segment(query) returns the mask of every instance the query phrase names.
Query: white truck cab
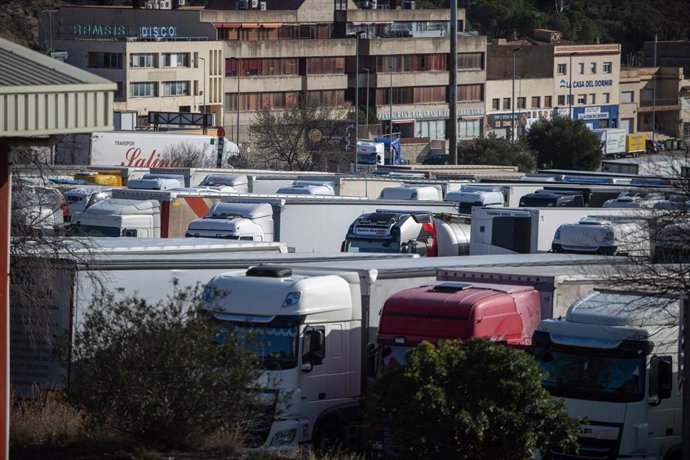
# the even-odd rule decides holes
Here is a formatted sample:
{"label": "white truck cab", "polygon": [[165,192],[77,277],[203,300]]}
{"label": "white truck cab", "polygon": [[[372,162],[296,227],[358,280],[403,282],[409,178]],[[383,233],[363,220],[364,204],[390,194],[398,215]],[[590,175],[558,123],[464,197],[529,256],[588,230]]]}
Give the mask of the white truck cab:
{"label": "white truck cab", "polygon": [[276,194],[301,195],[319,195],[334,196],[335,194],[333,183],[314,181],[294,181],[291,185],[282,187],[277,190]]}
{"label": "white truck cab", "polygon": [[680,460],[681,428],[681,393],[678,389],[679,307],[677,300],[657,296],[606,291],[593,291],[577,301],[568,309],[565,319],[549,319],[541,321],[533,336],[534,357],[544,370],[543,385],[555,398],[562,399],[570,417],[587,420],[582,424],[579,436],[579,452],[573,453],[549,452],[548,458],[597,459]]}
{"label": "white truck cab", "polygon": [[72,218],[73,229],[78,235],[87,236],[161,238],[160,219],[160,203],[156,200],[115,199],[111,198],[97,203],[89,207],[87,211],[75,214]]}
{"label": "white truck cab", "polygon": [[471,208],[474,206],[480,206],[501,207],[505,205],[505,197],[503,191],[503,187],[498,186],[466,185],[462,185],[459,190],[446,193],[445,201],[452,201],[458,203],[460,213],[471,214]]}
{"label": "white truck cab", "polygon": [[274,235],[273,207],[267,203],[234,203],[218,202],[212,205],[204,218],[194,220],[190,223],[186,233],[186,237],[201,237],[222,238],[249,241],[273,241]]}
{"label": "white truck cab", "polygon": [[430,185],[416,185],[404,184],[404,185],[385,187],[380,191],[379,199],[400,200],[419,200],[442,201],[442,190],[438,187]]}
{"label": "white truck cab", "polygon": [[649,255],[650,249],[650,236],[645,223],[642,219],[633,219],[629,217],[603,216],[599,217],[588,216],[575,223],[565,223],[560,225],[553,236],[552,251],[561,252],[640,256]]}

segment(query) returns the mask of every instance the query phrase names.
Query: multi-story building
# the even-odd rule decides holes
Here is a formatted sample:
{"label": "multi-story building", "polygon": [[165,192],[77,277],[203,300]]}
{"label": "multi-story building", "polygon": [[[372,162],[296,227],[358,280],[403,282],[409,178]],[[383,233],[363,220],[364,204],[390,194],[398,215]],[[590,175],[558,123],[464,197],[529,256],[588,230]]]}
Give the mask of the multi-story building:
{"label": "multi-story building", "polygon": [[591,129],[619,127],[619,98],[620,44],[579,44],[562,40],[559,32],[547,30],[535,30],[533,38],[511,41],[500,40],[488,46],[487,87],[487,130],[501,137],[509,137],[511,127],[515,126],[515,136],[520,135],[536,120],[557,114],[583,120]]}
{"label": "multi-story building", "polygon": [[[368,113],[370,122],[360,123],[360,138],[393,130],[402,137],[429,140],[446,138],[449,119],[449,9],[418,10],[399,7],[411,7],[414,2],[364,2],[362,9],[349,0],[296,0],[236,1],[210,0],[206,8],[181,7],[181,1],[151,0],[144,2],[133,1],[132,7],[93,7],[63,6],[43,16],[43,43],[51,42],[50,49],[67,53],[67,62],[87,69],[118,83],[116,110],[136,111],[142,118],[150,111],[212,112],[231,139],[247,142],[256,111],[261,107],[280,110],[300,100],[332,107],[351,117],[357,94],[359,107]],[[482,137],[485,108],[486,37],[463,33],[464,11],[458,13],[458,132],[460,138]]]}

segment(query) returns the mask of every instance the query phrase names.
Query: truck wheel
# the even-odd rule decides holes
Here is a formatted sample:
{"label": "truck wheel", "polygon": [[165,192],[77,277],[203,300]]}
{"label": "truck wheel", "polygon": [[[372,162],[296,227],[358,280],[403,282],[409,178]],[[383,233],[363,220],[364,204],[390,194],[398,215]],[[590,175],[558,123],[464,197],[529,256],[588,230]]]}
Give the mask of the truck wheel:
{"label": "truck wheel", "polygon": [[340,437],[340,431],[335,420],[324,421],[318,428],[314,440],[314,447],[317,452],[324,453],[334,453],[340,451],[342,448],[342,441]]}

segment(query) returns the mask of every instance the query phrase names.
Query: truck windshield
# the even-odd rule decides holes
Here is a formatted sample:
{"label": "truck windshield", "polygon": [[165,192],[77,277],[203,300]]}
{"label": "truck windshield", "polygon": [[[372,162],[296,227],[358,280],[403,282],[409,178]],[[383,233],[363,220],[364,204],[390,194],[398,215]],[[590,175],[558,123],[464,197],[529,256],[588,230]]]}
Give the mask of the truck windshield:
{"label": "truck windshield", "polygon": [[460,202],[459,205],[459,212],[465,214],[471,214],[472,212],[472,208],[476,206],[483,206],[483,203],[480,201],[476,201],[472,202]]}
{"label": "truck windshield", "polygon": [[535,197],[524,197],[520,200],[519,207],[555,207],[557,204],[557,199],[553,198]]}
{"label": "truck windshield", "polygon": [[73,226],[73,231],[76,236],[110,237],[131,236],[129,235],[122,235],[122,229],[115,227],[100,226],[84,225]]}
{"label": "truck windshield", "polygon": [[381,349],[381,356],[379,373],[384,374],[393,370],[406,364],[406,354],[414,347],[408,346],[400,346],[384,345]]}
{"label": "truck windshield", "polygon": [[221,328],[216,337],[216,341],[222,343],[227,337],[230,330],[238,342],[239,346],[255,355],[258,359],[259,365],[262,369],[271,370],[282,370],[295,368],[297,364],[297,355],[299,331],[297,326],[285,327],[279,327],[256,325],[251,326],[239,324],[235,324],[229,328],[227,322],[219,322]]}
{"label": "truck windshield", "polygon": [[400,253],[400,247],[397,239],[393,240],[374,240],[352,239],[348,241],[347,252],[361,253],[359,252],[368,253]]}
{"label": "truck windshield", "polygon": [[626,402],[640,401],[644,397],[645,383],[645,357],[629,357],[609,356],[600,353],[594,354],[585,350],[555,349],[536,347],[535,352],[535,358],[544,370],[542,384],[553,396],[601,401]]}

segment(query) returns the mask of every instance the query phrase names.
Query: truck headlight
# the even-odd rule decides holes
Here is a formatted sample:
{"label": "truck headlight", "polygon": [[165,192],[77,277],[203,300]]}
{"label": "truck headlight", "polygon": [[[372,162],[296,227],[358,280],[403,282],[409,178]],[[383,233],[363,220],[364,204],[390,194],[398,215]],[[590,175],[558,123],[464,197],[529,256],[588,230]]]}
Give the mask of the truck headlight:
{"label": "truck headlight", "polygon": [[273,437],[270,444],[272,446],[279,446],[292,444],[296,436],[297,430],[298,429],[295,428],[291,429],[283,430],[277,432]]}

